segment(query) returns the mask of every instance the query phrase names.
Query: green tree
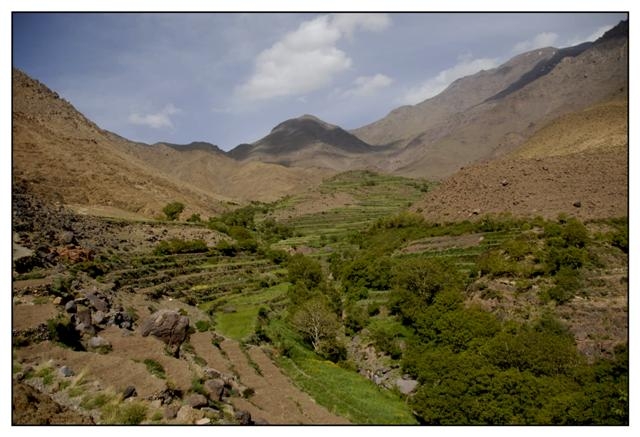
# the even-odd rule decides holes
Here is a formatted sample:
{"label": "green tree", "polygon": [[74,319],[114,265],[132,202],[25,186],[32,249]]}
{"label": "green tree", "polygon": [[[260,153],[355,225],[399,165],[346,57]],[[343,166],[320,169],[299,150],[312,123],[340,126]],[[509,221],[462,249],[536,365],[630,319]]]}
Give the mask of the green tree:
{"label": "green tree", "polygon": [[184,211],[185,205],[180,202],[172,202],[164,206],[163,211],[166,216],[168,220],[174,221],[179,219],[180,214]]}

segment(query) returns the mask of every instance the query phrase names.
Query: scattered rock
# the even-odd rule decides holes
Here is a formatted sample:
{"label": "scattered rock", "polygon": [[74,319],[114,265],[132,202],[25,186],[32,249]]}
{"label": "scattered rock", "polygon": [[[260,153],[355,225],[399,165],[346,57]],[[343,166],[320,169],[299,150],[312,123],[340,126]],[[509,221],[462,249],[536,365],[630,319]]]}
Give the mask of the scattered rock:
{"label": "scattered rock", "polygon": [[74,300],[67,302],[65,306],[65,311],[68,313],[75,313],[77,310],[77,306]]}
{"label": "scattered rock", "polygon": [[575,201],[573,204],[574,207],[579,208],[581,207],[581,201]]}
{"label": "scattered rock", "polygon": [[66,378],[67,377],[75,376],[73,375],[75,374],[72,369],[65,365],[66,366],[62,366],[59,370],[60,375]]}
{"label": "scattered rock", "polygon": [[76,325],[82,324],[87,325],[91,325],[91,310],[85,307],[80,307],[77,309],[76,318]]}
{"label": "scattered rock", "polygon": [[190,407],[195,408],[200,408],[208,406],[208,401],[206,397],[200,394],[191,394],[186,400],[187,403]]}
{"label": "scattered rock", "polygon": [[198,425],[206,425],[211,423],[211,420],[208,418],[203,418],[195,421],[195,424]]}
{"label": "scattered rock", "polygon": [[128,398],[137,396],[137,392],[134,386],[127,386],[123,392],[123,397],[122,395],[123,400]]}
{"label": "scattered rock", "polygon": [[72,245],[77,244],[77,242],[74,233],[70,231],[66,231],[61,233],[59,239],[60,244],[65,245]]}
{"label": "scattered rock", "polygon": [[231,305],[227,305],[222,308],[223,313],[233,313],[237,312],[237,310],[235,306]]}
{"label": "scattered rock", "polygon": [[23,372],[17,372],[14,376],[14,378],[18,381],[23,381],[25,377],[25,373]]}
{"label": "scattered rock", "polygon": [[254,420],[253,419],[253,424],[256,425],[269,425],[269,422],[266,420],[262,418],[258,418]]}
{"label": "scattered rock", "polygon": [[503,186],[507,186],[509,184],[508,180],[504,179],[501,181],[501,185]]}
{"label": "scattered rock", "polygon": [[58,296],[59,297],[54,298],[53,300],[53,304],[56,305],[60,305],[62,302],[62,298]]}

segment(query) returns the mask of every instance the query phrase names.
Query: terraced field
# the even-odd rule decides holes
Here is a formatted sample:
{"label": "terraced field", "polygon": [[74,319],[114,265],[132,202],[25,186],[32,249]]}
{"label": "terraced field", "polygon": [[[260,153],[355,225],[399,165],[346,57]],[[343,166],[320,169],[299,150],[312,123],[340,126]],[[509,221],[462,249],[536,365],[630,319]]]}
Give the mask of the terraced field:
{"label": "terraced field", "polygon": [[[277,248],[296,248],[304,246],[323,250],[310,255],[315,256],[325,255],[348,245],[347,238],[351,233],[365,229],[379,218],[395,214],[406,209],[432,186],[430,183],[399,177],[382,175],[364,171],[343,173],[327,180],[318,188],[317,192],[288,199],[276,205],[275,216],[280,218],[284,223],[293,228],[295,236],[279,242],[272,247]],[[314,210],[312,204],[324,203],[328,206],[320,211],[305,213],[306,209]],[[289,211],[302,210],[300,214],[287,214]]]}

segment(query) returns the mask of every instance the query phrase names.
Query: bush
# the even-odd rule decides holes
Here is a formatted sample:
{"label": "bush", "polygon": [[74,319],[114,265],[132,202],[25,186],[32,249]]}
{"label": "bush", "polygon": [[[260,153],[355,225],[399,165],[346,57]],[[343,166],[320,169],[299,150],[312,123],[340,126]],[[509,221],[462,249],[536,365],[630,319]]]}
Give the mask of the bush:
{"label": "bush", "polygon": [[173,238],[175,239],[166,240],[161,242],[155,247],[154,252],[155,255],[165,255],[189,253],[198,253],[207,252],[208,248],[206,244],[203,240],[183,240]]}
{"label": "bush", "polygon": [[85,350],[80,341],[80,333],[75,328],[74,324],[65,315],[60,315],[55,318],[47,320],[47,326],[49,337],[52,341],[56,342],[77,351],[83,351]]}
{"label": "bush", "polygon": [[551,299],[556,301],[559,305],[567,302],[573,298],[581,285],[580,275],[578,271],[567,267],[563,267],[556,273],[555,278],[556,284],[546,291],[542,296],[543,300]]}
{"label": "bush", "polygon": [[222,240],[217,243],[217,244],[215,248],[221,255],[228,257],[233,257],[237,254],[238,250],[237,246],[236,245],[231,243],[226,240]]}
{"label": "bush", "polygon": [[289,282],[295,285],[298,284],[304,285],[306,288],[311,289],[315,288],[321,285],[323,281],[323,274],[321,266],[318,262],[301,254],[296,254],[291,256],[287,264],[287,266],[289,277]]}
{"label": "bush", "polygon": [[187,220],[187,222],[198,223],[200,223],[202,220],[199,213],[193,213]]}
{"label": "bush", "polygon": [[196,329],[200,332],[204,332],[208,331],[211,327],[210,322],[206,320],[197,320],[195,324]]}
{"label": "bush", "polygon": [[172,202],[168,204],[163,208],[164,215],[165,214],[167,219],[173,221],[177,220],[182,212],[184,211],[185,205],[179,202]]}

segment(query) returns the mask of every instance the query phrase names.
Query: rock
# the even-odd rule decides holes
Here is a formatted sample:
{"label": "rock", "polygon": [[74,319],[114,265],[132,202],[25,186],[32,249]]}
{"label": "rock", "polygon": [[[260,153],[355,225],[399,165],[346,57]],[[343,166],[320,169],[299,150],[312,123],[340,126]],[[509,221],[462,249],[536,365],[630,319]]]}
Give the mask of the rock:
{"label": "rock", "polygon": [[122,395],[123,400],[128,398],[137,396],[137,392],[134,386],[127,386],[123,392],[123,397]]}
{"label": "rock", "polygon": [[206,397],[200,394],[191,394],[186,400],[187,403],[190,407],[195,408],[200,408],[208,406],[208,401]]}
{"label": "rock", "polygon": [[105,313],[101,311],[96,311],[96,312],[92,314],[92,323],[98,325],[103,324],[107,319],[107,317]]}
{"label": "rock", "polygon": [[142,325],[140,329],[142,336],[152,335],[160,339],[172,349],[174,355],[177,356],[180,346],[187,337],[189,324],[189,319],[185,316],[180,315],[177,311],[169,310],[160,310],[150,316]]}
{"label": "rock", "polygon": [[253,424],[256,425],[269,425],[269,423],[266,419],[260,418],[256,418],[258,419],[253,420]]}
{"label": "rock", "polygon": [[579,201],[575,201],[573,204],[574,207],[579,208],[581,207],[581,202]]}
{"label": "rock", "polygon": [[210,399],[215,400],[221,400],[224,393],[225,386],[225,382],[221,379],[213,379],[211,380],[207,380],[204,384],[204,388],[205,392],[209,395]]}
{"label": "rock", "polygon": [[165,407],[164,412],[164,418],[169,420],[172,419],[176,418],[177,415],[179,410],[180,410],[180,406],[173,404],[175,405],[169,405]]}
{"label": "rock", "polygon": [[237,310],[235,306],[231,305],[227,305],[222,308],[223,313],[233,313],[237,312]]}
{"label": "rock", "polygon": [[193,424],[197,420],[201,419],[203,416],[202,412],[198,411],[187,405],[183,405],[178,411],[176,415],[177,421],[184,424]]}
{"label": "rock", "polygon": [[251,414],[247,411],[243,410],[239,410],[235,412],[234,416],[240,425],[249,425],[253,424],[253,422],[251,418]]}
{"label": "rock", "polygon": [[54,298],[53,300],[53,304],[56,305],[60,305],[62,302],[62,298],[58,296],[59,297]]}
{"label": "rock", "polygon": [[417,387],[418,383],[418,381],[411,379],[397,379],[395,383],[401,393],[407,395],[414,391]]}
{"label": "rock", "polygon": [[212,379],[220,378],[222,374],[222,373],[215,369],[208,367],[203,369],[203,371],[205,378]]}
{"label": "rock", "polygon": [[111,346],[110,342],[104,338],[99,336],[95,336],[90,339],[88,344],[89,348],[93,349],[106,348],[110,348]]}
{"label": "rock", "polygon": [[96,333],[95,329],[92,325],[83,323],[80,323],[75,326],[76,330],[84,334],[86,334],[92,336]]}
{"label": "rock", "polygon": [[195,421],[195,424],[198,425],[206,425],[211,423],[211,420],[208,418],[203,418]]}
{"label": "rock", "polygon": [[65,245],[70,245],[77,244],[77,242],[74,233],[70,231],[65,231],[67,232],[62,232],[59,237],[59,240],[60,244]]}
{"label": "rock", "polygon": [[220,415],[220,411],[210,407],[204,407],[199,410],[201,411],[208,417],[215,417]]}
{"label": "rock", "polygon": [[23,381],[25,377],[25,373],[23,372],[17,372],[14,376],[14,377],[16,380],[17,381]]}
{"label": "rock", "polygon": [[504,179],[501,181],[501,185],[503,186],[507,186],[509,184],[508,180]]}
{"label": "rock", "polygon": [[91,325],[91,310],[85,307],[81,307],[77,309],[76,318],[76,324],[79,325],[77,324]]}
{"label": "rock", "polygon": [[87,293],[86,296],[90,304],[95,310],[105,312],[105,313],[109,311],[109,305],[107,301],[103,298],[100,297],[93,293]]}
{"label": "rock", "polygon": [[60,375],[66,378],[67,377],[75,376],[74,375],[74,373],[72,369],[65,365],[66,366],[62,366],[59,370]]}
{"label": "rock", "polygon": [[67,302],[65,306],[65,311],[68,313],[75,313],[77,310],[77,306],[74,300]]}

